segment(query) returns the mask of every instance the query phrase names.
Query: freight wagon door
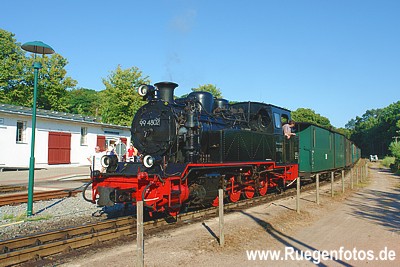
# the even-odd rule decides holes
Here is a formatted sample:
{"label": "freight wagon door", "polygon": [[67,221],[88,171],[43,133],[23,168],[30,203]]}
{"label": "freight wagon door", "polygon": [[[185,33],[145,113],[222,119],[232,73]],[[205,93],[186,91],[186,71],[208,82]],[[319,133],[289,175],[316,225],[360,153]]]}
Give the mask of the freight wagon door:
{"label": "freight wagon door", "polygon": [[55,132],[49,132],[48,145],[48,164],[50,165],[61,164],[69,164],[71,163],[70,159],[71,143],[71,134],[69,133]]}

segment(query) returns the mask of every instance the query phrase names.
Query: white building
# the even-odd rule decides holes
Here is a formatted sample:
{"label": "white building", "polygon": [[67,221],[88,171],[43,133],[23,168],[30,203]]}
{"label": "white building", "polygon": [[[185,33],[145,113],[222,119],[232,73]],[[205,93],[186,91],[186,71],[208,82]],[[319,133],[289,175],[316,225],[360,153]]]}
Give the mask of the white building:
{"label": "white building", "polygon": [[[130,144],[130,127],[120,126],[96,122],[96,118],[73,114],[37,109],[35,141],[35,168],[44,168],[50,165],[58,165],[62,164],[75,165],[89,165],[87,158],[94,150],[95,146],[99,145],[103,151],[111,144],[115,144],[118,153],[122,155],[125,151],[125,144]],[[32,118],[32,109],[23,107],[5,104],[0,104],[0,170],[7,168],[29,168],[29,162],[31,150]]]}

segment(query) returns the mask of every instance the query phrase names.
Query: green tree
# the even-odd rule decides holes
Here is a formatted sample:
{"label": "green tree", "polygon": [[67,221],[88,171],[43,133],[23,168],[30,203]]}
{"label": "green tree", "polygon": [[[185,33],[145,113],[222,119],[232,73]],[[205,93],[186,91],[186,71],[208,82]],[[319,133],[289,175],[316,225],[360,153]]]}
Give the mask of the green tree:
{"label": "green tree", "polygon": [[355,119],[351,119],[345,126],[345,128],[351,131],[354,130],[356,122]]}
{"label": "green tree", "polygon": [[100,100],[97,91],[90,89],[82,88],[77,89],[73,89],[68,92],[67,103],[69,107],[69,112],[73,113],[78,114],[93,116],[98,116],[100,104]]}
{"label": "green tree", "polygon": [[350,139],[352,131],[350,129],[344,128],[336,128],[335,131],[342,134],[347,138]]}
{"label": "green tree", "polygon": [[[0,71],[0,102],[17,105],[32,107],[34,82],[33,63],[35,61],[33,53],[28,57],[25,56],[26,52],[21,49],[20,43],[16,42],[15,35],[0,28],[0,60],[2,64]],[[65,66],[68,64],[67,60],[57,53],[49,57],[45,56],[39,56],[35,59],[43,64],[39,72],[37,107],[50,110],[64,111],[68,111],[68,106],[66,103],[67,89],[73,88],[77,82],[71,78],[66,76]]]}
{"label": "green tree", "polygon": [[0,28],[0,62],[1,66],[0,71],[0,102],[8,104],[14,104],[14,98],[23,87],[25,86],[24,81],[25,66],[27,66],[27,62],[20,44],[16,41],[14,34],[6,31]]}
{"label": "green tree", "polygon": [[400,120],[398,120],[396,124],[396,128],[397,128],[395,136],[393,138],[396,140],[392,142],[391,143],[389,147],[389,148],[392,153],[392,154],[396,159],[397,164],[399,165],[400,163]]}
{"label": "green tree", "polygon": [[148,76],[144,77],[141,71],[136,67],[132,67],[128,69],[122,69],[120,65],[118,65],[115,71],[111,72],[107,79],[103,79],[103,84],[105,85],[106,89],[100,92],[102,121],[106,123],[128,126],[131,124],[133,116],[142,105],[146,103],[137,93],[135,89],[142,84],[149,84],[150,82]]}
{"label": "green tree", "polygon": [[356,116],[354,128],[351,138],[362,150],[364,156],[371,154],[377,154],[381,157],[387,155],[389,152],[390,143],[393,141],[392,137],[396,135],[396,131],[399,130],[399,125],[397,124],[400,119],[400,101],[399,101],[384,108],[368,110],[360,117]]}
{"label": "green tree", "polygon": [[[77,81],[71,78],[66,76],[67,72],[64,67],[68,64],[68,61],[59,54],[55,54],[50,57],[45,56],[41,58],[42,68],[39,72],[40,77],[38,81],[38,92],[37,107],[50,110],[63,111],[69,111],[68,100],[68,90],[76,87]],[[29,88],[33,88],[33,73],[27,80]],[[32,56],[29,61],[33,63],[34,60]],[[32,102],[33,94],[32,89],[32,97],[28,99]]]}
{"label": "green tree", "polygon": [[392,154],[396,159],[397,162],[400,162],[400,141],[395,141],[390,144],[389,148]]}
{"label": "green tree", "polygon": [[293,111],[292,112],[292,119],[299,122],[307,122],[316,124],[320,126],[328,128],[332,128],[333,127],[331,124],[329,119],[316,113],[315,112],[314,110],[307,108],[298,108],[297,110]]}

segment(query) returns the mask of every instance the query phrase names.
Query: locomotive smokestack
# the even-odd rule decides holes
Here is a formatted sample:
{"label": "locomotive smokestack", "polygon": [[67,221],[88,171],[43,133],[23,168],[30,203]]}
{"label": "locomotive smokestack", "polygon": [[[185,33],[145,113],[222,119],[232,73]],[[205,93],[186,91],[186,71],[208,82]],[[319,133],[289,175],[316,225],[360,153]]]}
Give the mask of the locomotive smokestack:
{"label": "locomotive smokestack", "polygon": [[158,98],[163,100],[164,101],[169,103],[173,103],[174,101],[174,97],[173,99],[174,94],[174,90],[178,85],[178,84],[171,82],[160,82],[155,84],[153,84],[157,87],[158,91]]}

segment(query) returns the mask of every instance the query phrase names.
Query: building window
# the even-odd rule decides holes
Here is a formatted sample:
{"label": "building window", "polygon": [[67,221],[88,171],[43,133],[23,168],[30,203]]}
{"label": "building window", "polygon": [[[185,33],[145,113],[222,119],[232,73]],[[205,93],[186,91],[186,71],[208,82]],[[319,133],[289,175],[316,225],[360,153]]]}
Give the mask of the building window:
{"label": "building window", "polygon": [[26,141],[26,121],[17,121],[16,141],[18,143],[25,143]]}
{"label": "building window", "polygon": [[81,127],[81,145],[87,145],[87,127]]}

